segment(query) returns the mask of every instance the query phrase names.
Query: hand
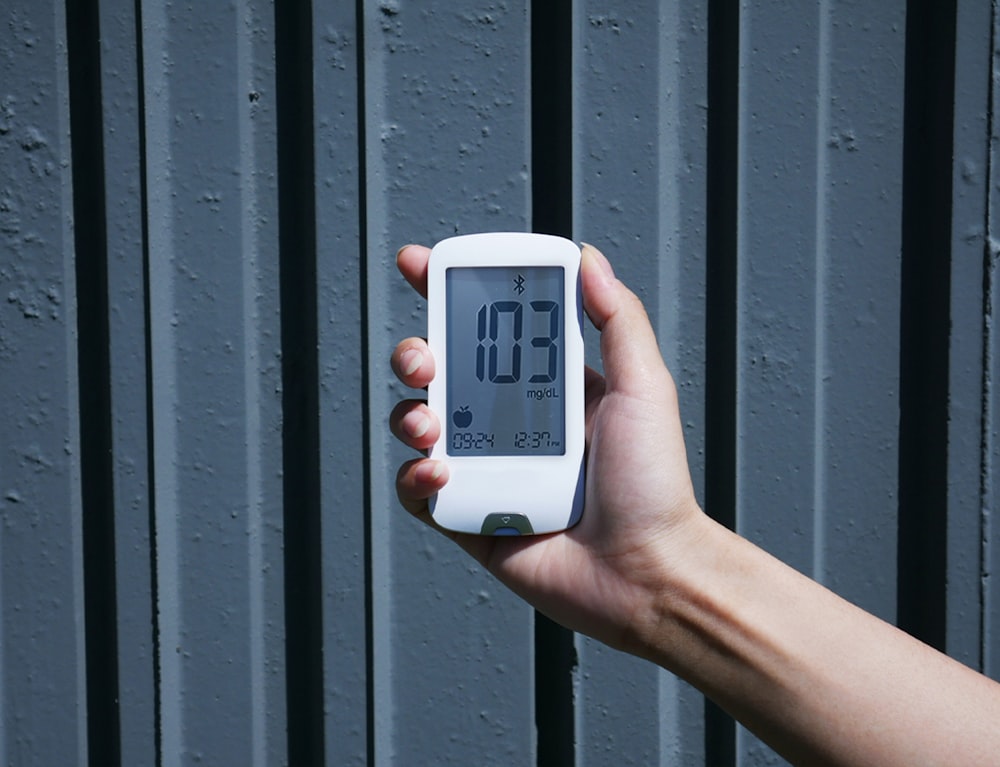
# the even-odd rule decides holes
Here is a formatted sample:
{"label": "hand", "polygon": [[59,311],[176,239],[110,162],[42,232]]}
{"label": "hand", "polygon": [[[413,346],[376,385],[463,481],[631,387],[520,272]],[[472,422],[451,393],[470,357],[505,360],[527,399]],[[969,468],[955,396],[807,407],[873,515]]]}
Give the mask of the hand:
{"label": "hand", "polygon": [[[698,539],[704,518],[695,500],[687,464],[674,384],[662,361],[650,323],[639,299],[615,278],[610,264],[593,246],[582,247],[581,283],[585,311],[601,334],[601,350],[606,377],[586,369],[586,419],[587,469],[583,520],[571,530],[546,536],[494,537],[445,532],[505,584],[553,620],[621,649],[641,653],[640,629],[654,620],[655,603],[669,582],[670,567]],[[397,475],[397,491],[402,505],[419,519],[434,526],[426,501],[448,482],[446,465],[424,457],[405,462]],[[405,400],[397,405],[390,417],[390,428],[406,445],[427,451],[441,435],[440,419],[420,400]],[[392,368],[403,383],[415,388],[425,387],[434,377],[435,363],[424,340],[411,337],[399,343],[392,356]],[[425,297],[429,249],[407,245],[397,255],[398,268],[413,287]]]}

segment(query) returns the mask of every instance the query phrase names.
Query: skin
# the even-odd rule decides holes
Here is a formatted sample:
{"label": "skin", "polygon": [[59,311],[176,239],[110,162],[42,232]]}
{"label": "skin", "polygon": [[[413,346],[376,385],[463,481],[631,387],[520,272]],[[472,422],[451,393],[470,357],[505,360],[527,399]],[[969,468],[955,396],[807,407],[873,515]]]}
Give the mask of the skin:
{"label": "skin", "polygon": [[[963,765],[1000,763],[1000,686],[849,603],[711,520],[698,506],[690,479],[674,382],[663,363],[646,312],[637,297],[615,277],[608,260],[592,246],[582,246],[581,282],[585,310],[600,334],[605,378],[588,369],[586,379],[587,481],[584,517],[576,527],[554,535],[517,538],[465,535],[442,530],[504,584],[556,622],[664,667],[693,683],[793,763],[813,765]],[[396,489],[403,507],[434,528],[426,501],[448,482],[446,466],[422,456],[400,466]],[[407,445],[426,452],[441,435],[440,421],[422,400],[400,401],[388,419],[392,432]],[[423,338],[405,338],[390,359],[395,374],[408,386],[422,389],[435,377],[434,361]],[[402,248],[396,257],[401,274],[425,297],[429,249],[413,245]]]}

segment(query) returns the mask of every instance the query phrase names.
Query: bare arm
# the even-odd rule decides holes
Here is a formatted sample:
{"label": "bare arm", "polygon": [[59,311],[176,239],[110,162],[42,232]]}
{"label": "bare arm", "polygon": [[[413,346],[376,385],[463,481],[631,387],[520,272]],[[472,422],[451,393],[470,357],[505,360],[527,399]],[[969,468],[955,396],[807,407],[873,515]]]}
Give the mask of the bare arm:
{"label": "bare arm", "polygon": [[793,763],[844,765],[986,765],[1000,762],[1000,686],[851,604],[725,529],[707,520],[702,539],[677,566],[651,617],[643,623],[635,652],[687,678]]}
{"label": "bare arm", "polygon": [[[600,334],[606,378],[587,372],[588,467],[585,512],[580,525],[562,534],[511,539],[447,534],[517,593],[558,622],[665,667],[696,685],[786,757],[800,764],[887,765],[996,763],[1000,749],[1000,686],[862,611],[710,520],[698,507],[690,481],[675,392],[641,303],[614,275],[604,256],[588,246],[584,247],[582,277],[585,308]],[[419,457],[401,467],[396,484],[401,503],[413,514],[433,526],[425,501],[449,479],[442,465]],[[389,421],[397,437],[417,449],[427,449],[440,435],[440,423],[421,401],[400,402]],[[401,381],[420,388],[434,377],[434,362],[422,339],[405,339],[393,354],[392,364]],[[410,245],[398,254],[400,270],[416,289],[425,294],[428,249]]]}

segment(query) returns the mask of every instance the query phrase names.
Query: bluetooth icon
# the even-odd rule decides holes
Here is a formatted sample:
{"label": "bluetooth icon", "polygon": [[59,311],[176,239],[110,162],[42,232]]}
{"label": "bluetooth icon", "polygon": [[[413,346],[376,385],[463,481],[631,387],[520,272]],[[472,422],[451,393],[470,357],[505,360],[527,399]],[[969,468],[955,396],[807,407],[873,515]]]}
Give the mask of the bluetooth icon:
{"label": "bluetooth icon", "polygon": [[514,280],[514,289],[519,296],[525,292],[524,282],[525,284],[525,278],[519,273]]}

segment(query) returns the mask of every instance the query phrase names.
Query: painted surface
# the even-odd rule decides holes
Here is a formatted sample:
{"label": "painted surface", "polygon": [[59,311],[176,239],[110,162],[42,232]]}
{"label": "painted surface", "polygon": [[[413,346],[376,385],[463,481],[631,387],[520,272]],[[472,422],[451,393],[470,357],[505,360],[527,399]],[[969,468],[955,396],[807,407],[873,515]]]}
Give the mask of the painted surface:
{"label": "painted surface", "polygon": [[[997,492],[996,298],[994,13],[986,3],[887,2],[874,7],[820,0],[788,10],[784,3],[667,2],[640,4],[561,0],[563,36],[538,41],[539,9],[527,0],[179,3],[21,0],[0,10],[0,761],[11,764],[532,765],[553,741],[564,764],[773,764],[769,749],[707,708],[701,695],[666,672],[575,636],[571,692],[536,697],[535,672],[567,660],[536,644],[535,615],[452,546],[408,518],[394,500],[394,470],[410,454],[387,434],[388,410],[409,392],[393,380],[386,361],[397,339],[424,333],[425,305],[397,276],[393,255],[400,245],[485,230],[526,230],[553,211],[569,211],[568,235],[600,246],[646,304],[679,389],[695,484],[707,510],[791,564],[884,618],[902,622],[971,666],[1000,675],[994,507]],[[570,160],[564,185],[537,180],[553,141]],[[920,52],[954,50],[923,90]],[[537,106],[546,99],[571,104],[569,118],[539,125]],[[569,78],[537,78],[561,61]],[[588,359],[599,366],[595,332],[588,334]]]}

